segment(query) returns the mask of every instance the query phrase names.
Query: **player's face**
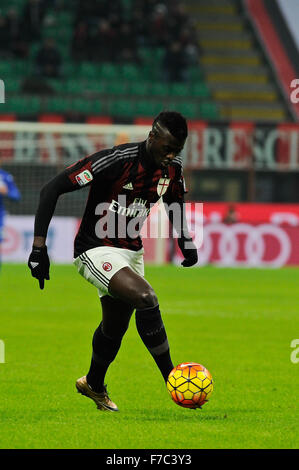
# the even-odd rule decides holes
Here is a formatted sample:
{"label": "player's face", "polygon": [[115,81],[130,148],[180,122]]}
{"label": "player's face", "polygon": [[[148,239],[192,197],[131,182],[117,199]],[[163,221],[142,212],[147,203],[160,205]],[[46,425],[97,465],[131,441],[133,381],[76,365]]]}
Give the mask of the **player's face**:
{"label": "player's face", "polygon": [[158,168],[166,168],[171,162],[182,150],[186,141],[179,141],[174,137],[170,133],[167,129],[159,125],[158,129],[150,132],[147,143],[147,149],[149,153],[153,159],[155,163]]}

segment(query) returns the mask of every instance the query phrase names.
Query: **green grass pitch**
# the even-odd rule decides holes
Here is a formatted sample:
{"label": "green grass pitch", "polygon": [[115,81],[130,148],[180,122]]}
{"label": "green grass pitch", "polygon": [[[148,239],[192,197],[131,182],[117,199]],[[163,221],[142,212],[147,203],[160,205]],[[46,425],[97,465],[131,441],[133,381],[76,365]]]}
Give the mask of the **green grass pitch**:
{"label": "green grass pitch", "polygon": [[299,364],[291,361],[291,341],[299,337],[298,299],[299,293],[299,269],[232,269],[209,267],[190,269],[171,266],[146,268],[146,277],[157,293],[170,344],[173,362],[177,364],[188,361],[200,362],[213,374],[215,388],[210,400],[201,410],[183,409],[172,402],[154,362],[138,336],[133,316],[119,354],[107,373],[108,391],[120,409],[120,413],[105,413],[98,411],[92,401],[75,392],[75,380],[87,373],[90,361],[92,335],[100,320],[100,305],[96,290],[77,274],[74,266],[51,266],[51,282],[46,282],[45,290],[41,291],[25,265],[3,265],[0,278],[0,338],[5,344],[5,362],[0,364],[0,447],[11,449],[21,448],[62,449],[150,449],[253,448],[299,448],[298,416]]}

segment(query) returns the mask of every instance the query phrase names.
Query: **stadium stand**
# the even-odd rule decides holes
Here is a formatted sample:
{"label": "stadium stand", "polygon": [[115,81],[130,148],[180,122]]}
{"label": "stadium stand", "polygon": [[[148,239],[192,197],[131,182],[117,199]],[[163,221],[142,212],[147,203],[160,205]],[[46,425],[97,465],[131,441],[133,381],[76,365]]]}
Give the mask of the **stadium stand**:
{"label": "stadium stand", "polygon": [[[15,112],[23,118],[29,118],[38,113],[66,113],[78,119],[85,114],[106,115],[125,121],[140,117],[150,117],[163,106],[172,109],[179,109],[190,119],[212,119],[218,117],[218,109],[211,96],[200,66],[200,54],[192,21],[180,3],[137,0],[120,0],[116,2],[96,1],[75,2],[38,0],[3,0],[1,5],[2,21],[6,21],[12,10],[18,21],[19,32],[23,31],[28,18],[38,18],[38,24],[27,24],[22,46],[17,53],[6,45],[6,60],[1,62],[0,73],[6,84],[7,100],[1,111],[8,113]],[[105,21],[101,16],[105,11]]]}
{"label": "stadium stand", "polygon": [[6,86],[6,102],[2,107],[2,113],[15,113],[23,119],[34,119],[37,114],[65,114],[68,121],[84,121],[86,115],[108,116],[117,122],[130,122],[134,119],[152,117],[161,107],[180,110],[189,119],[220,120],[259,120],[275,122],[289,120],[290,114],[272,71],[240,2],[233,0],[190,0],[184,2],[151,0],[77,0],[70,2],[63,0],[2,0],[0,19],[0,75]]}
{"label": "stadium stand", "polygon": [[195,18],[200,47],[202,51],[201,64],[206,77],[206,81],[214,99],[219,105],[221,118],[240,120],[245,119],[279,121],[288,118],[288,111],[275,81],[270,67],[264,56],[260,45],[257,41],[254,32],[245,15],[242,6],[242,2],[233,0],[211,0],[207,2],[203,0],[189,0],[186,4],[186,11]]}

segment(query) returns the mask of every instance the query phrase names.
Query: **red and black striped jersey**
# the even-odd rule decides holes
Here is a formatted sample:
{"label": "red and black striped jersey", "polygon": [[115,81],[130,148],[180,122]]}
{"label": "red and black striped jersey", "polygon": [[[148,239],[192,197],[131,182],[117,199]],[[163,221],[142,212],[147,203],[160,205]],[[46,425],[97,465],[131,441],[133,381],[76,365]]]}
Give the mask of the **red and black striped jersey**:
{"label": "red and black striped jersey", "polygon": [[[139,233],[143,222],[149,214],[151,208],[163,195],[163,200],[168,202],[182,202],[185,191],[181,158],[177,156],[166,169],[157,168],[146,150],[146,141],[142,142],[123,144],[95,153],[80,160],[63,171],[50,188],[58,188],[58,194],[75,190],[89,186],[89,193],[84,213],[74,244],[74,257],[78,256],[86,250],[100,246],[110,246],[129,249],[136,251],[142,248],[142,241]],[[46,222],[37,224],[35,235],[44,235]],[[129,233],[128,226],[133,219],[138,222],[133,236]]]}

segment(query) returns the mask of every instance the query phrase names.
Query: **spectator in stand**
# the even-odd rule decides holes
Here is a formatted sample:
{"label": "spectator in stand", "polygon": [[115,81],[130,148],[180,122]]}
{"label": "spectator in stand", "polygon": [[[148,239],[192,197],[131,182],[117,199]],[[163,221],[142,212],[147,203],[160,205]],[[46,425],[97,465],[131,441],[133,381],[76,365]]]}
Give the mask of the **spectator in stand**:
{"label": "spectator in stand", "polygon": [[74,32],[72,44],[72,53],[73,57],[77,60],[84,60],[88,55],[88,30],[87,23],[83,20],[77,24],[77,25]]}
{"label": "spectator in stand", "polygon": [[134,9],[133,13],[132,14],[132,26],[136,40],[137,46],[142,46],[140,47],[146,46],[148,42],[149,32],[148,30],[149,26],[145,16],[144,17],[142,8],[137,7],[139,8]]}
{"label": "spectator in stand", "polygon": [[16,9],[12,8],[8,11],[6,20],[7,22],[7,36],[9,44],[9,47],[12,53],[17,57],[23,58],[27,56],[28,54],[29,45],[25,38],[23,33],[21,20]]}
{"label": "spectator in stand", "polygon": [[123,23],[121,27],[120,32],[118,37],[119,57],[120,62],[138,62],[137,43],[136,38],[134,32],[129,23]]}
{"label": "spectator in stand", "polygon": [[7,44],[8,30],[6,18],[5,19],[4,15],[0,14],[0,52],[2,56],[4,52],[4,55],[7,54]]}
{"label": "spectator in stand", "polygon": [[41,31],[44,17],[46,12],[46,4],[45,0],[27,0],[23,13],[22,20],[23,29],[23,33],[27,40],[32,41],[40,39],[41,35]]}
{"label": "spectator in stand", "polygon": [[164,79],[169,82],[182,82],[187,81],[188,75],[188,67],[189,63],[184,50],[182,46],[179,41],[174,41],[167,49],[163,61],[163,71]]}
{"label": "spectator in stand", "polygon": [[44,41],[44,43],[37,53],[36,60],[37,70],[38,74],[44,77],[51,78],[56,78],[60,76],[61,58],[60,52],[55,45],[55,41],[51,38],[49,38]]}
{"label": "spectator in stand", "polygon": [[89,37],[89,48],[88,46],[89,53],[88,55],[89,59],[96,61],[101,61],[105,62],[110,61],[114,61],[116,57],[117,51],[117,42],[116,31],[111,27],[110,23],[106,20],[103,19],[98,22],[97,28],[94,34]]}
{"label": "spectator in stand", "polygon": [[169,35],[169,26],[168,28],[169,23],[168,12],[167,7],[161,3],[156,6],[153,12],[150,22],[149,30],[150,36],[152,40],[152,45],[160,47],[164,47],[168,45],[170,40]]}
{"label": "spectator in stand", "polygon": [[187,59],[189,65],[194,65],[198,64],[200,52],[197,41],[197,37],[195,33],[190,29],[186,27],[184,27],[181,31],[181,32],[178,39],[186,55]]}

